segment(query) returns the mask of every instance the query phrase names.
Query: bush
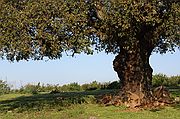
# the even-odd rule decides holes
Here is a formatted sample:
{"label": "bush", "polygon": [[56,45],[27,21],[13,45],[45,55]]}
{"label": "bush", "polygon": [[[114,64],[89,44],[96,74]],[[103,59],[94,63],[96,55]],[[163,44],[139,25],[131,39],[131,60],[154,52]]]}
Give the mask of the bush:
{"label": "bush", "polygon": [[38,85],[36,85],[28,84],[20,88],[20,92],[23,93],[36,94],[38,94]]}
{"label": "bush", "polygon": [[167,85],[168,77],[166,75],[162,74],[155,74],[157,75],[153,75],[152,80],[153,87],[154,85],[155,87],[158,86],[163,85]]}
{"label": "bush", "polygon": [[180,86],[180,76],[173,76],[169,77],[163,74],[155,74],[157,75],[153,75],[152,82],[153,86],[156,86],[154,87],[162,85],[167,86]]}
{"label": "bush", "polygon": [[84,84],[81,86],[83,91],[84,89],[86,91],[87,90],[88,91],[100,89],[103,89],[107,86],[104,84],[102,84],[96,81],[94,81],[88,84]]}
{"label": "bush", "polygon": [[11,93],[10,92],[10,88],[7,83],[6,81],[0,80],[0,95],[5,94]]}
{"label": "bush", "polygon": [[118,81],[114,81],[108,85],[107,88],[108,89],[119,89],[120,87],[120,82]]}
{"label": "bush", "polygon": [[81,86],[83,88],[81,89],[85,91],[89,89],[89,84],[84,84]]}
{"label": "bush", "polygon": [[180,76],[171,76],[168,81],[168,85],[171,86],[180,86]]}
{"label": "bush", "polygon": [[[108,89],[119,89],[121,86],[121,81],[117,81],[101,83],[96,81],[93,81],[93,82],[80,85],[77,83],[76,82],[60,86],[59,84],[55,85],[47,84],[46,85],[38,83],[39,84],[35,85],[29,84],[24,86],[18,90],[21,93],[26,93],[37,94],[39,92],[44,92],[57,93],[61,92],[78,91],[89,91],[93,90]],[[180,86],[180,76],[173,76],[169,77],[163,74],[155,74],[157,75],[153,75],[152,79],[152,83],[154,87],[161,86],[161,85],[168,86]],[[7,89],[9,90],[8,87]]]}
{"label": "bush", "polygon": [[77,83],[73,82],[75,83],[71,83],[67,86],[69,87],[69,91],[81,91],[81,86]]}

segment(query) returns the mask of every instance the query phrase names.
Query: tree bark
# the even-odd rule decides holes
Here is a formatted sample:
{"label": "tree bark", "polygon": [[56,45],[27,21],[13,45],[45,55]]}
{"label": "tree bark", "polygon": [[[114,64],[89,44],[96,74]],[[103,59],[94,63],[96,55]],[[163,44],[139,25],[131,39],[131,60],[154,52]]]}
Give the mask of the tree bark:
{"label": "tree bark", "polygon": [[147,48],[147,46],[139,43],[138,41],[137,43],[136,43],[127,49],[128,48],[121,47],[120,52],[115,58],[115,59],[113,62],[114,69],[117,73],[119,78],[120,78],[121,84],[121,89],[120,93],[121,101],[127,106],[131,107],[135,107],[145,105],[149,103],[153,100],[153,97],[151,89],[152,83],[152,73],[153,71],[149,63],[149,60],[152,50]]}

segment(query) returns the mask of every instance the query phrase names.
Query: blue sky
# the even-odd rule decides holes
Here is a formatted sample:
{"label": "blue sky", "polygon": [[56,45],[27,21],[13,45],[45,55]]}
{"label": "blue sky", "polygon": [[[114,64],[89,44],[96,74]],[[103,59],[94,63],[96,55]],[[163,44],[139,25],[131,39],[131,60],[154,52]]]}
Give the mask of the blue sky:
{"label": "blue sky", "polygon": [[[0,60],[0,79],[5,80],[16,88],[25,84],[30,83],[35,83],[40,82],[46,84],[59,84],[61,85],[74,82],[77,82],[81,84],[91,82],[95,80],[101,82],[105,82],[109,81],[118,80],[118,78],[116,74],[113,69],[112,62],[115,56],[115,55],[110,54],[108,55],[102,52],[102,53],[91,55],[76,55],[74,58],[66,56],[62,57],[63,58],[59,60],[39,61],[23,61],[11,63],[5,60]],[[169,75],[167,76],[174,75],[180,75],[180,51],[178,50],[173,54],[169,53],[162,55],[153,53],[150,59],[150,63],[154,70],[153,74],[159,73],[163,73]]]}

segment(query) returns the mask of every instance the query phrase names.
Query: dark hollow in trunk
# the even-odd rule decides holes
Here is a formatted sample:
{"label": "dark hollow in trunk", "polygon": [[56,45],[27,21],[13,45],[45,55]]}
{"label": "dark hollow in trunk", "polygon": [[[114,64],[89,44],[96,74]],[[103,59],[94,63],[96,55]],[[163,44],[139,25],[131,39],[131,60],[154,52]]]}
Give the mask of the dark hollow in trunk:
{"label": "dark hollow in trunk", "polygon": [[151,54],[151,51],[148,52],[145,47],[144,49],[139,46],[139,44],[135,45],[128,49],[121,47],[121,49],[120,53],[116,56],[114,61],[113,62],[114,69],[117,73],[119,78],[120,78],[121,84],[121,89],[120,93],[121,97],[121,101],[127,106],[131,107],[135,107],[148,104],[148,103],[152,102],[153,98],[153,95],[151,90],[152,84],[152,73],[153,71],[149,63],[149,58]]}

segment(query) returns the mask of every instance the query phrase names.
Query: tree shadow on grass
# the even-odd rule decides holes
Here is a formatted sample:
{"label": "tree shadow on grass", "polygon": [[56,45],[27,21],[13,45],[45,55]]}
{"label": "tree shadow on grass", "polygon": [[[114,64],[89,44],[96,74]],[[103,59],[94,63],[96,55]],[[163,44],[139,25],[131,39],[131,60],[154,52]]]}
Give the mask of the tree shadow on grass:
{"label": "tree shadow on grass", "polygon": [[74,104],[91,103],[95,103],[97,102],[97,98],[99,95],[110,94],[114,93],[114,90],[99,90],[95,91],[77,92],[63,92],[55,94],[48,94],[50,93],[43,94],[39,94],[28,96],[21,96],[13,99],[2,101],[0,101],[0,112],[6,112],[11,111],[20,112],[29,111],[33,111],[50,110],[57,110],[59,111],[64,109],[65,108],[69,107]]}

